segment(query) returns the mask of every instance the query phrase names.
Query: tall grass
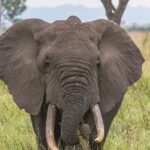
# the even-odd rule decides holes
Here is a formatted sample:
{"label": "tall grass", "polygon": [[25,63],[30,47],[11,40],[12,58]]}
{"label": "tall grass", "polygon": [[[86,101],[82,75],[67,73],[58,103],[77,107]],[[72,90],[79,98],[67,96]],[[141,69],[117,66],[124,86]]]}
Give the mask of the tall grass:
{"label": "tall grass", "polygon": [[[142,53],[146,61],[143,67],[143,74],[142,78],[131,87],[129,89],[124,98],[124,100],[120,110],[112,125],[105,145],[103,150],[150,150],[150,33],[130,33],[131,36],[141,50]],[[29,115],[22,110],[19,110],[15,103],[13,102],[12,97],[8,92],[7,87],[1,80],[0,82],[0,150],[36,150],[37,148],[36,140],[35,135],[32,128]],[[83,149],[86,149],[87,146],[82,145]]]}

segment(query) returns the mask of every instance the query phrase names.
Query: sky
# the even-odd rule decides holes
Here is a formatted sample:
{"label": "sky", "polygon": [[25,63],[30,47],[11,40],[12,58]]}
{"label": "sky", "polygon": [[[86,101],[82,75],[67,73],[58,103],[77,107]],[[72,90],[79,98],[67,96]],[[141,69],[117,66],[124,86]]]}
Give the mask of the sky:
{"label": "sky", "polygon": [[[101,5],[100,0],[27,0],[27,3],[26,3],[28,7],[56,7],[62,5],[68,4],[75,5],[82,5],[86,7],[100,7]],[[130,0],[128,5],[130,6],[137,7],[135,6],[140,6],[149,7],[150,9],[150,0]],[[116,5],[118,1],[119,0],[113,0]]]}

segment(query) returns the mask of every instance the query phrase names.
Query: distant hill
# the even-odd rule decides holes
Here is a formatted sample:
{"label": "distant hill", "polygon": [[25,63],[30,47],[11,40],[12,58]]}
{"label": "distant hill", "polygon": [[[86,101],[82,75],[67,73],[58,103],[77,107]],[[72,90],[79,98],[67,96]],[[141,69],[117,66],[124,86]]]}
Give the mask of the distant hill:
{"label": "distant hill", "polygon": [[[61,6],[53,8],[44,7],[40,8],[28,8],[19,18],[25,19],[30,18],[40,18],[47,21],[52,22],[55,20],[61,19],[65,19],[69,17],[71,15],[75,15],[79,17],[83,21],[89,21],[102,18],[106,18],[105,16],[105,12],[103,7],[95,8],[87,8],[83,6],[79,5],[80,6],[64,5],[62,6]],[[134,23],[145,24],[150,23],[150,8],[140,7],[127,7],[127,8],[124,15],[123,20],[126,24]]]}

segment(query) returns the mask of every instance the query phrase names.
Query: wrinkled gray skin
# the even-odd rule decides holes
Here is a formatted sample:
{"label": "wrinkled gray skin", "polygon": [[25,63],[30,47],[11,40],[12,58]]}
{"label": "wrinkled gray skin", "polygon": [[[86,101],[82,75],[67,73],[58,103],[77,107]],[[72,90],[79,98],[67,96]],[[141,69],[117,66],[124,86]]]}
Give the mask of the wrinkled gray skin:
{"label": "wrinkled gray skin", "polygon": [[[91,131],[87,133],[93,150],[97,147],[101,149],[107,135],[110,125],[118,110],[127,88],[141,76],[141,67],[144,60],[139,50],[124,30],[119,26],[111,21],[103,20],[99,20],[83,23],[76,17],[72,16],[65,21],[57,21],[51,24],[38,19],[31,19],[22,21],[16,24],[5,32],[0,38],[0,77],[8,86],[10,92],[13,96],[16,103],[20,108],[24,108],[29,114],[30,112],[34,130],[37,136],[40,149],[47,148],[45,137],[45,127],[46,113],[48,104],[56,105],[57,111],[55,130],[55,134],[56,142],[61,137],[63,145],[74,145],[78,143],[77,130],[82,121],[88,125]],[[105,128],[105,137],[102,143],[97,145],[93,141],[96,136],[96,130],[91,111],[91,107],[96,104],[99,104],[103,119]]]}

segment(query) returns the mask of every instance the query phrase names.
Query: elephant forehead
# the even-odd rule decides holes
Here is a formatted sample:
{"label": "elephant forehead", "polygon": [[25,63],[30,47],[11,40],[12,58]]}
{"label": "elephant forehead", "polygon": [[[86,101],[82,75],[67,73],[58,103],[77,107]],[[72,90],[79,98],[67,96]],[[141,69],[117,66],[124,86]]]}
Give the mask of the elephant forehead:
{"label": "elephant forehead", "polygon": [[[73,27],[69,27],[66,29],[62,29],[56,28],[51,32],[45,32],[44,36],[41,37],[41,41],[42,39],[44,44],[42,51],[44,51],[52,57],[53,59],[59,57],[59,58],[63,57],[71,57],[84,59],[85,58],[89,58],[97,56],[98,51],[96,42],[96,36],[93,34],[91,32],[85,25],[77,25]],[[44,53],[43,55],[45,55]],[[48,44],[45,44],[46,43]]]}
{"label": "elephant forehead", "polygon": [[83,46],[77,45],[74,43],[74,45],[64,46],[66,47],[60,46],[59,48],[55,47],[55,50],[52,51],[52,55],[50,55],[54,58],[52,59],[56,61],[54,62],[60,61],[64,61],[69,60],[71,62],[73,60],[80,60],[85,61],[90,63],[94,63],[96,59],[97,60],[98,58],[97,51],[93,49],[89,48],[87,48],[83,43]]}
{"label": "elephant forehead", "polygon": [[55,41],[56,45],[55,46],[57,45],[62,47],[67,48],[67,47],[72,49],[75,48],[75,49],[78,48],[82,48],[82,49],[86,48],[90,48],[94,46],[95,45],[94,38],[96,42],[96,36],[95,36],[89,31],[87,31],[84,27],[83,29],[79,28],[75,28],[73,29],[69,29],[60,31],[60,33],[58,30],[57,35],[57,37]]}
{"label": "elephant forehead", "polygon": [[64,28],[63,30],[63,28],[59,30],[58,28],[58,34],[61,35],[66,36],[79,37],[77,36],[82,37],[92,36],[90,35],[93,33],[91,29],[85,24],[77,24],[73,26],[68,26],[68,28]]}
{"label": "elephant forehead", "polygon": [[80,35],[75,35],[77,33],[74,33],[74,35],[69,34],[64,35],[63,37],[59,37],[59,40],[58,38],[53,46],[54,51],[59,53],[59,52],[64,55],[65,53],[65,55],[69,55],[82,56],[82,57],[87,55],[92,55],[97,54],[98,51],[96,45],[86,37],[82,37],[81,33]]}
{"label": "elephant forehead", "polygon": [[76,24],[71,26],[70,24],[57,25],[53,24],[53,25],[41,32],[40,33],[37,37],[37,39],[39,39],[44,43],[51,44],[51,42],[54,42],[60,45],[66,45],[71,43],[80,43],[87,42],[87,44],[91,41],[96,44],[99,38],[98,34],[95,33],[88,25],[84,24]]}

